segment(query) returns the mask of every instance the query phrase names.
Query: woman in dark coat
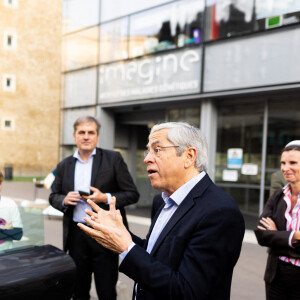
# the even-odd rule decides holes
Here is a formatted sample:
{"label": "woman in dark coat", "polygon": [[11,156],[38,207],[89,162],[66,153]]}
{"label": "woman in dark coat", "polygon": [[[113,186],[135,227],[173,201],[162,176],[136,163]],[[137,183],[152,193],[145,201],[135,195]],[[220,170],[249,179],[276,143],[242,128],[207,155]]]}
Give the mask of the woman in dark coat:
{"label": "woman in dark coat", "polygon": [[268,200],[261,216],[260,215],[259,223],[255,232],[258,242],[262,246],[269,247],[269,252],[265,274],[264,278],[266,286],[266,300],[293,300],[300,299],[300,217],[300,140],[291,142],[282,150],[281,159],[281,170],[287,183],[282,189],[275,192]]}

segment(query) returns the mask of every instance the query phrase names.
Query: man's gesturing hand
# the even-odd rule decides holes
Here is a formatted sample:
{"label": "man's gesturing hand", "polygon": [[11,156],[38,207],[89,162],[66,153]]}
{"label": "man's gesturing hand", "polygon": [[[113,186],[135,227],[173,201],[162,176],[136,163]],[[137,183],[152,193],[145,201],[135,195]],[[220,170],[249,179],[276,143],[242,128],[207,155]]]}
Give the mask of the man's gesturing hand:
{"label": "man's gesturing hand", "polygon": [[133,242],[130,235],[123,223],[122,218],[120,211],[115,209],[116,198],[112,197],[109,205],[110,207],[109,211],[103,210],[96,204],[92,200],[87,200],[88,204],[93,208],[94,212],[87,209],[86,212],[91,218],[83,218],[87,223],[93,227],[93,228],[88,227],[81,223],[78,223],[78,225],[83,231],[94,239],[100,244],[105,247],[111,250],[120,254],[129,248],[127,247]]}

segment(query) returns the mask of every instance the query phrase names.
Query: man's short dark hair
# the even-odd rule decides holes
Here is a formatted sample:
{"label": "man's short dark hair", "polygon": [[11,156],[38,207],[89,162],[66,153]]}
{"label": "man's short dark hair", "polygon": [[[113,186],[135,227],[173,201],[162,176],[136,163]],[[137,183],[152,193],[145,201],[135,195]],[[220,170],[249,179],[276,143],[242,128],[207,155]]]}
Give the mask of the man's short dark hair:
{"label": "man's short dark hair", "polygon": [[74,122],[73,126],[74,130],[74,134],[76,132],[77,126],[81,124],[82,123],[95,123],[97,127],[97,133],[98,135],[101,127],[101,126],[100,122],[94,117],[90,116],[84,116],[77,118],[78,119]]}
{"label": "man's short dark hair", "polygon": [[3,180],[3,174],[0,170],[0,184],[2,184]]}

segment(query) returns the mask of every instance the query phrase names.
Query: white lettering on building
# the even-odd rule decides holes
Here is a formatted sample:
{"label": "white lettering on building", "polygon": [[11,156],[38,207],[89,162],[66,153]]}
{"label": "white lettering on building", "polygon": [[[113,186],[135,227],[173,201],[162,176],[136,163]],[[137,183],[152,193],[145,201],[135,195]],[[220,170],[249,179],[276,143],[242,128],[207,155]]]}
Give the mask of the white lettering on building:
{"label": "white lettering on building", "polygon": [[100,66],[99,73],[100,87],[99,91],[100,101],[113,101],[153,97],[158,95],[163,96],[177,95],[187,93],[196,93],[200,92],[200,84],[201,48],[190,49],[146,58]]}

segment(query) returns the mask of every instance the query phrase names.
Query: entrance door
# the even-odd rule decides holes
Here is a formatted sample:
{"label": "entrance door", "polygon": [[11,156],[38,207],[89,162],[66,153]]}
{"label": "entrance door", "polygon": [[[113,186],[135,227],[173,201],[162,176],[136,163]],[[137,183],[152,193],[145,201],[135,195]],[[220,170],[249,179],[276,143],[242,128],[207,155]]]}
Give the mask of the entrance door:
{"label": "entrance door", "polygon": [[220,105],[218,112],[217,146],[215,178],[216,184],[228,192],[237,202],[246,219],[246,216],[253,216],[253,225],[255,224],[259,209],[261,171],[263,127],[264,103],[254,103],[242,104],[236,103],[234,104]]}
{"label": "entrance door", "polygon": [[157,190],[152,188],[147,172],[147,167],[144,161],[144,154],[148,140],[149,133],[151,128],[155,123],[159,123],[165,121],[165,112],[164,108],[159,110],[127,112],[116,116],[115,141],[115,146],[116,150],[120,151],[127,164],[131,174],[134,179],[140,194],[140,199],[136,206],[143,207],[151,207],[154,195],[161,193]]}

